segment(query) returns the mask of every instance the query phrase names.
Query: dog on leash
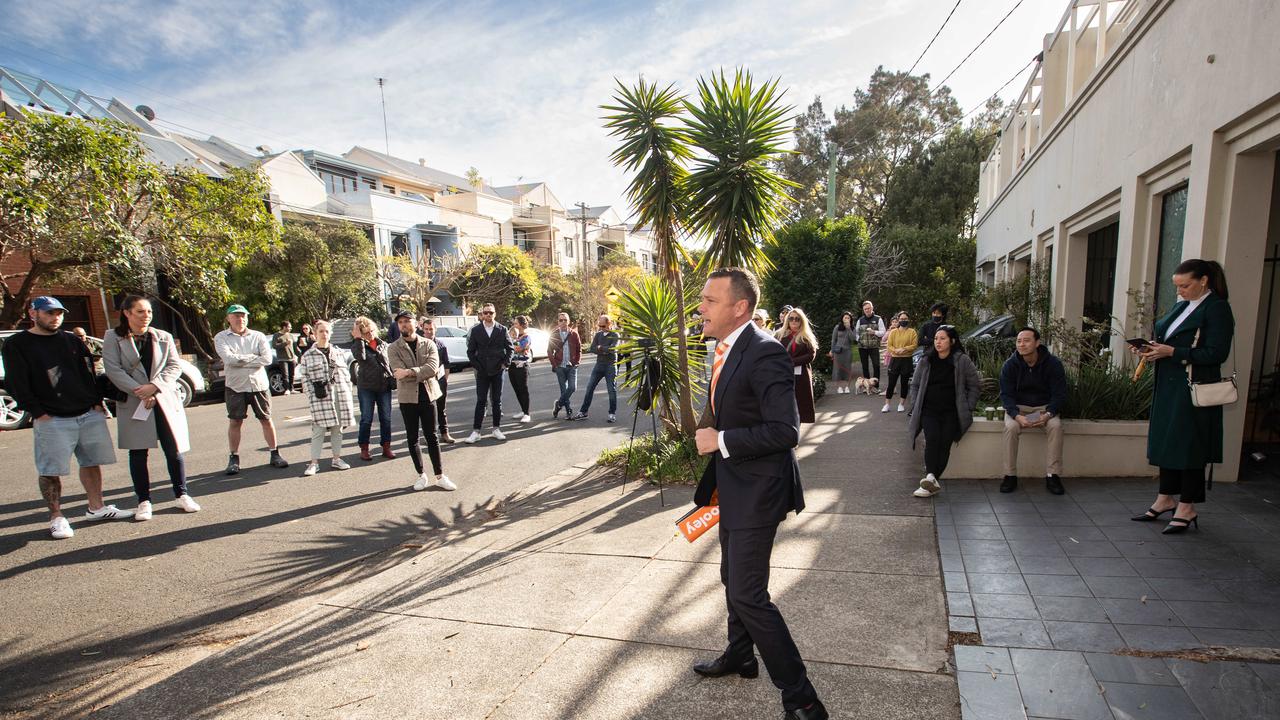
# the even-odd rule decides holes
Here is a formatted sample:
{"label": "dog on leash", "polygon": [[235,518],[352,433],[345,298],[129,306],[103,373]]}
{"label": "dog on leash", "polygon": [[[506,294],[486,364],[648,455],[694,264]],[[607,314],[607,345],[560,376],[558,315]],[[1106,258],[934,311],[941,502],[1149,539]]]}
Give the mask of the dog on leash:
{"label": "dog on leash", "polygon": [[879,382],[878,378],[858,378],[855,382],[855,394],[864,394],[869,396],[873,394],[879,394]]}

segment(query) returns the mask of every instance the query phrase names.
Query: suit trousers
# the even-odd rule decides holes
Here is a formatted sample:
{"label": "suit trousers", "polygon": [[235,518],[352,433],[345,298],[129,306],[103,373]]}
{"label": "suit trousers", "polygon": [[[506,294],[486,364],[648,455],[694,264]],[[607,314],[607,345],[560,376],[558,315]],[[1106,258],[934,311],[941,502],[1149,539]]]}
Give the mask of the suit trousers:
{"label": "suit trousers", "polygon": [[861,364],[862,376],[867,379],[874,378],[879,380],[881,373],[881,351],[877,348],[868,349],[859,347],[858,352]]}
{"label": "suit trousers", "polygon": [[1206,499],[1206,476],[1204,467],[1185,469],[1170,468],[1160,467],[1159,472],[1159,494],[1178,496],[1181,503],[1203,503]]}
{"label": "suit trousers", "polygon": [[758,648],[773,683],[781,691],[784,709],[788,711],[808,706],[818,698],[808,678],[804,663],[779,610],[771,601],[768,590],[769,566],[777,525],[728,531],[721,522],[719,534],[721,546],[721,579],[725,588],[728,613],[728,648],[725,654],[734,660],[745,660],[753,656],[753,647]]}
{"label": "suit trousers", "polygon": [[[1054,416],[1041,428],[1025,430],[1018,424],[1016,420],[1005,413],[1004,426],[1004,476],[1016,476],[1020,433],[1042,430],[1047,434],[1046,459],[1046,474],[1062,475],[1063,437],[1063,429],[1060,417]],[[1024,417],[1034,412],[1045,413],[1048,406],[1032,406],[1018,405],[1019,411]]]}
{"label": "suit trousers", "polygon": [[473,425],[475,431],[481,430],[486,410],[486,397],[491,405],[491,425],[496,428],[500,426],[501,418],[501,401],[503,385],[504,373],[500,372],[494,375],[486,375],[477,370],[475,377],[476,387],[476,402]]}
{"label": "suit trousers", "polygon": [[441,437],[448,435],[448,422],[446,408],[446,404],[448,392],[448,374],[438,380],[441,391],[441,396],[434,403],[437,415],[437,429]]}

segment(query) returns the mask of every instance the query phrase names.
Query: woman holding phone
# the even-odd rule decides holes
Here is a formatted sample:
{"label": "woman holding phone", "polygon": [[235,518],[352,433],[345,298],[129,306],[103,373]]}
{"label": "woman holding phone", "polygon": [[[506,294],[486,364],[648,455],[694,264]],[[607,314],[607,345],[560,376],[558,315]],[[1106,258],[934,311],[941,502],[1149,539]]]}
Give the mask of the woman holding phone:
{"label": "woman holding phone", "polygon": [[1224,271],[1217,262],[1193,258],[1178,265],[1172,277],[1180,301],[1155,326],[1155,342],[1131,343],[1133,351],[1155,370],[1155,385],[1148,439],[1148,460],[1159,468],[1159,487],[1156,499],[1148,511],[1130,519],[1142,522],[1154,521],[1168,511],[1174,514],[1163,534],[1181,533],[1198,524],[1195,504],[1205,501],[1205,466],[1223,460],[1223,414],[1221,406],[1197,407],[1192,401],[1189,383],[1221,381],[1221,366],[1231,354],[1234,323]]}

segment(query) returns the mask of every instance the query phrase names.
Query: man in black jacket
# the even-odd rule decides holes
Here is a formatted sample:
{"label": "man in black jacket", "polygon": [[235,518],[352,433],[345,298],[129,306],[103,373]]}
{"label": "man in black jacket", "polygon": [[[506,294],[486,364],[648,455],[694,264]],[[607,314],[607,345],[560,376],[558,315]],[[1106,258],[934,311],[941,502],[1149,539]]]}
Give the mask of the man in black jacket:
{"label": "man in black jacket", "polygon": [[3,346],[2,354],[6,378],[5,386],[20,408],[30,414],[38,485],[50,511],[50,532],[54,539],[68,539],[75,534],[61,509],[61,477],[70,473],[70,459],[73,453],[79,466],[79,476],[88,500],[88,509],[83,519],[87,521],[130,518],[134,511],[123,511],[103,502],[101,465],[116,463],[115,450],[106,421],[103,399],[93,371],[93,360],[85,344],[72,334],[61,329],[66,308],[54,297],[41,296],[31,301],[28,313],[34,325],[24,332],[8,337]]}
{"label": "man in black jacket", "polygon": [[478,442],[485,413],[486,395],[491,405],[492,438],[501,441],[506,439],[500,428],[501,418],[501,400],[503,385],[503,373],[511,361],[513,346],[506,327],[496,322],[496,310],[494,304],[488,303],[482,306],[480,314],[481,321],[469,330],[467,342],[467,355],[475,374],[477,399],[475,409],[472,434],[463,441],[471,444]]}
{"label": "man in black jacket", "polygon": [[767,587],[771,552],[779,523],[793,510],[797,513],[805,507],[795,452],[800,427],[791,358],[784,347],[750,321],[759,295],[758,282],[750,272],[733,267],[712,271],[704,288],[699,312],[704,319],[703,335],[718,338],[709,386],[707,408],[695,438],[699,454],[712,456],[694,495],[697,506],[720,504],[721,578],[725,588],[728,617],[728,646],[719,658],[694,665],[694,671],[709,678],[735,674],[752,679],[759,673],[753,648],[758,648],[773,683],[781,692],[787,719],[825,720],[828,716],[809,679],[802,658],[777,607],[771,602]]}
{"label": "man in black jacket", "polygon": [[1020,434],[1027,430],[1042,429],[1047,433],[1046,454],[1047,488],[1050,493],[1061,496],[1065,491],[1061,482],[1063,436],[1060,415],[1067,398],[1067,382],[1062,362],[1040,343],[1040,333],[1033,327],[1023,327],[1016,337],[1016,351],[1004,364],[1000,378],[1001,401],[1006,412],[1004,436],[1004,477],[999,490],[1003,493],[1013,492],[1017,485],[1017,460]]}
{"label": "man in black jacket", "polygon": [[946,317],[949,311],[948,304],[938,302],[930,307],[931,318],[921,326],[918,332],[918,346],[924,348],[926,352],[933,347],[935,336],[939,327],[946,324]]}

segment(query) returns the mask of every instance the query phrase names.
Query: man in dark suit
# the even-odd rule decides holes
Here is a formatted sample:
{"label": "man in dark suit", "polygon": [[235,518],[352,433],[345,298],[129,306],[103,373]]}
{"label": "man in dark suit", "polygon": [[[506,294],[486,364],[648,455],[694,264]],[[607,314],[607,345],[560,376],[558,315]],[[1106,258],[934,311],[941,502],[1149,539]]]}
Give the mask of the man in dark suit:
{"label": "man in dark suit", "polygon": [[794,449],[798,443],[799,416],[795,398],[793,365],[785,348],[751,321],[759,296],[758,280],[748,271],[734,267],[712,271],[704,287],[699,311],[704,320],[703,335],[719,339],[712,366],[707,409],[695,438],[700,454],[713,455],[693,498],[697,505],[713,504],[713,492],[720,507],[721,577],[725,587],[728,612],[728,647],[719,658],[693,666],[696,673],[713,678],[736,673],[752,679],[759,671],[753,648],[758,648],[774,685],[780,689],[787,719],[820,720],[829,717],[807,676],[802,658],[777,607],[771,602],[767,587],[770,557],[777,527],[790,511],[799,512],[805,506]]}
{"label": "man in dark suit", "polygon": [[513,345],[506,327],[496,322],[494,305],[490,303],[482,306],[480,314],[481,321],[469,330],[467,344],[467,356],[475,374],[477,400],[474,413],[473,432],[463,441],[471,444],[478,442],[485,413],[486,395],[491,405],[492,438],[501,441],[506,439],[500,428],[501,416],[501,401],[504,371],[510,363],[513,353]]}

